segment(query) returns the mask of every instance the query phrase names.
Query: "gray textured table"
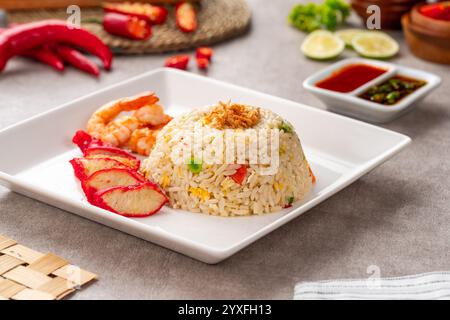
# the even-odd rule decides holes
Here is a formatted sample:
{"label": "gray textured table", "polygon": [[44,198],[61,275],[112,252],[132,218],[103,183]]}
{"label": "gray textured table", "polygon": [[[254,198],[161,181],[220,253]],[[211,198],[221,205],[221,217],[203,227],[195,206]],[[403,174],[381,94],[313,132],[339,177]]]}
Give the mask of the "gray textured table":
{"label": "gray textured table", "polygon": [[[77,294],[73,299],[140,298],[148,299],[193,298],[233,298],[268,299],[291,298],[295,282],[333,278],[366,277],[369,265],[379,266],[382,277],[450,269],[450,67],[432,64],[414,58],[405,46],[399,32],[393,34],[402,44],[400,56],[394,62],[434,72],[444,78],[443,84],[414,111],[384,127],[412,136],[413,143],[397,156],[317,207],[248,247],[224,262],[213,266],[201,263],[171,251],[1,188],[0,193],[0,233],[42,252],[53,252],[100,275],[100,280]],[[323,105],[301,87],[304,78],[329,64],[309,61],[298,52],[304,35],[286,25],[286,15],[294,1],[252,1],[253,23],[250,32],[241,38],[214,47],[216,54],[208,76],[318,107]],[[75,98],[162,65],[166,56],[116,57],[114,71],[96,80],[71,68],[61,76],[44,66],[16,58],[0,77],[0,129]],[[345,56],[354,56],[350,51]]]}

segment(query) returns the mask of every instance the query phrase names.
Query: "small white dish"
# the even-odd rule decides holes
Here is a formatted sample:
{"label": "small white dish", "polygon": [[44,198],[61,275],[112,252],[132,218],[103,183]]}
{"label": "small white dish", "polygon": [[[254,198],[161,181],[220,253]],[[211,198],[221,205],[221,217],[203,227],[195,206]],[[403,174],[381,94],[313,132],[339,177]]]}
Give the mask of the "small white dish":
{"label": "small white dish", "polygon": [[[440,85],[441,78],[431,73],[407,67],[397,65],[381,61],[358,58],[349,58],[333,64],[307,78],[303,83],[303,87],[315,95],[324,102],[328,110],[346,115],[363,120],[375,123],[383,123],[391,121],[411,110],[415,104]],[[317,82],[326,78],[336,71],[344,67],[353,64],[365,64],[386,69],[388,71],[352,91],[347,93],[337,92],[317,87]],[[363,93],[372,86],[382,83],[395,75],[400,75],[426,81],[426,85],[418,89],[405,97],[395,104],[388,106],[369,101],[359,97]]]}
{"label": "small white dish", "polygon": [[[339,191],[391,157],[411,142],[407,136],[315,108],[186,72],[170,69],[158,69],[80,98],[47,112],[0,131],[0,148],[7,151],[0,158],[0,183],[15,191],[100,223],[171,249],[207,263],[217,263],[300,215]],[[182,211],[165,207],[155,215],[145,218],[127,218],[91,205],[87,202],[68,160],[80,155],[80,151],[72,144],[71,139],[75,131],[85,127],[87,120],[98,107],[111,100],[140,93],[149,90],[156,92],[170,115],[175,116],[197,107],[228,100],[264,107],[273,110],[292,123],[300,137],[308,160],[317,178],[317,182],[308,197],[289,208],[276,213],[250,217],[226,218]]]}

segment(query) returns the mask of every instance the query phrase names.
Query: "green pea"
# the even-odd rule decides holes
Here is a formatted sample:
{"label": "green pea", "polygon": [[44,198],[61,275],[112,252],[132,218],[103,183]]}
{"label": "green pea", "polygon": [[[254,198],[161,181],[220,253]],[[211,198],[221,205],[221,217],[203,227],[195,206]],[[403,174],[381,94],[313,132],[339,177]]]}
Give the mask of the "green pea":
{"label": "green pea", "polygon": [[201,161],[196,161],[193,157],[188,165],[189,170],[193,173],[198,173],[202,171],[202,165]]}

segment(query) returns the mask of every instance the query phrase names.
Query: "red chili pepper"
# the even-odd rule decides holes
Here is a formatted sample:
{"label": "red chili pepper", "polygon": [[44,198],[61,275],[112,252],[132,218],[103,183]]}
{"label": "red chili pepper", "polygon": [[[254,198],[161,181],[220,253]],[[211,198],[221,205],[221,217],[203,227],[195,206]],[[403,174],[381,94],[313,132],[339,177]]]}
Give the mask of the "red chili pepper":
{"label": "red chili pepper", "polygon": [[[50,66],[59,71],[63,71],[64,69],[64,64],[62,60],[57,56],[49,46],[46,45],[41,47],[33,49],[32,49],[22,54],[22,56],[34,59]],[[4,32],[7,29],[1,28],[0,29],[0,34]]]}
{"label": "red chili pepper", "polygon": [[116,13],[105,13],[103,21],[103,26],[106,31],[111,34],[136,40],[143,40],[148,39],[151,35],[151,26],[146,20],[140,19],[134,16],[127,15]]}
{"label": "red chili pepper", "polygon": [[159,6],[155,6],[153,5],[151,9],[150,18],[150,22],[155,25],[162,24],[165,22],[168,14],[168,10],[166,8]]}
{"label": "red chili pepper", "polygon": [[55,53],[48,45],[45,45],[45,46],[33,49],[30,50],[22,54],[22,56],[29,57],[48,65],[59,71],[63,71],[64,69],[64,63],[61,58],[57,55]]}
{"label": "red chili pepper", "polygon": [[208,59],[206,58],[199,57],[201,58],[196,58],[198,68],[204,70],[208,68],[210,63]]}
{"label": "red chili pepper", "polygon": [[205,58],[210,61],[212,58],[213,53],[213,49],[209,47],[198,47],[196,51],[196,58]]}
{"label": "red chili pepper", "polygon": [[187,33],[195,31],[197,28],[197,21],[195,8],[192,3],[181,1],[176,5],[176,22],[180,30]]}
{"label": "red chili pepper", "polygon": [[247,166],[243,165],[241,165],[236,171],[233,175],[230,176],[231,180],[232,178],[234,182],[238,184],[242,184],[244,181],[246,177],[247,173]]}
{"label": "red chili pepper", "polygon": [[104,3],[103,6],[105,12],[118,13],[127,15],[134,16],[140,19],[149,21],[152,24],[162,24],[165,22],[168,12],[164,7],[157,6],[149,4],[139,3]]}
{"label": "red chili pepper", "polygon": [[95,35],[83,29],[60,20],[45,20],[43,21],[23,24],[7,30],[0,35],[0,71],[4,69],[8,60],[14,56],[22,54],[31,49],[42,46],[49,43],[63,43],[79,47],[100,58],[106,70],[110,70],[112,63],[112,54],[108,47]]}
{"label": "red chili pepper", "polygon": [[81,70],[98,77],[100,73],[98,66],[90,60],[84,55],[79,51],[68,46],[60,45],[56,45],[55,49],[58,55],[65,61],[75,67]]}
{"label": "red chili pepper", "polygon": [[177,69],[186,70],[190,59],[188,55],[177,55],[179,56],[174,56],[169,58],[166,60],[165,67],[175,68]]}

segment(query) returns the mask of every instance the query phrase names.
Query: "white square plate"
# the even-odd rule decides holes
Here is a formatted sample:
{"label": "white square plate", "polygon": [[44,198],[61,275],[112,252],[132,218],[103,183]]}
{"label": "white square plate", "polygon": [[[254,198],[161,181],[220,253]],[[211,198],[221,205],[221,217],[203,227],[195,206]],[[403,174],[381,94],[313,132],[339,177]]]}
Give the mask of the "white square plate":
{"label": "white square plate", "polygon": [[[5,151],[0,159],[0,183],[15,191],[100,223],[133,235],[184,254],[207,263],[217,263],[233,254],[328,198],[395,154],[411,141],[407,136],[311,107],[189,73],[170,69],[158,69],[70,102],[50,111],[0,131],[0,148]],[[308,197],[290,208],[277,213],[251,217],[224,218],[186,212],[165,207],[156,215],[145,218],[126,218],[93,206],[86,202],[68,161],[80,153],[70,141],[75,131],[85,127],[87,119],[101,105],[113,99],[136,94],[148,90],[156,92],[169,114],[175,116],[196,107],[229,100],[268,108],[278,113],[292,123],[300,137],[307,157],[317,178],[317,183]]]}

